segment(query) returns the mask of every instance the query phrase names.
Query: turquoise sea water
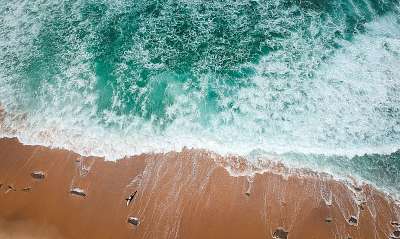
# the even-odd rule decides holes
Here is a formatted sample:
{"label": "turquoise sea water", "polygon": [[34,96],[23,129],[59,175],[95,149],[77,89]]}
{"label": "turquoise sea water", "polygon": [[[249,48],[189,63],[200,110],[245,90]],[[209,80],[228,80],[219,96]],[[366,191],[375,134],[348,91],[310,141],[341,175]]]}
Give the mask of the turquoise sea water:
{"label": "turquoise sea water", "polygon": [[397,151],[400,147],[400,6],[398,0],[343,0],[321,1],[312,0],[208,1],[196,0],[134,1],[130,0],[64,1],[29,0],[11,1],[0,0],[0,102],[8,113],[0,131],[1,136],[16,136],[23,142],[67,148],[81,153],[105,156],[108,160],[138,153],[178,150],[185,146],[241,155],[277,152],[287,163],[335,173],[355,175],[396,193],[400,191],[400,157]]}

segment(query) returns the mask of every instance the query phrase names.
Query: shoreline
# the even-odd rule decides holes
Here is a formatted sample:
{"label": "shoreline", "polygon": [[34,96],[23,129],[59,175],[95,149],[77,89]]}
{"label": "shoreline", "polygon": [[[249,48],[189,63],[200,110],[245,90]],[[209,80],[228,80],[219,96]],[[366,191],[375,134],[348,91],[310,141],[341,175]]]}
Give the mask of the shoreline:
{"label": "shoreline", "polygon": [[[267,171],[253,176],[231,176],[222,165],[230,163],[238,171],[246,168],[246,164],[234,158],[222,159],[219,163],[211,158],[209,153],[193,150],[186,150],[161,154],[144,154],[118,160],[114,162],[95,157],[84,157],[69,151],[38,146],[23,145],[16,139],[2,138],[0,142],[0,232],[0,238],[208,238],[310,238],[390,238],[398,228],[392,223],[400,220],[400,206],[392,199],[369,185],[362,185],[351,190],[343,182],[311,172],[307,177],[290,173],[283,175]],[[137,227],[128,223],[128,217],[137,217],[140,223]],[[131,203],[127,208],[125,198],[137,191]],[[37,171],[45,174],[43,179],[33,178],[32,173]],[[71,192],[75,189],[83,189],[84,196]],[[286,168],[281,165],[275,165],[278,171]]]}

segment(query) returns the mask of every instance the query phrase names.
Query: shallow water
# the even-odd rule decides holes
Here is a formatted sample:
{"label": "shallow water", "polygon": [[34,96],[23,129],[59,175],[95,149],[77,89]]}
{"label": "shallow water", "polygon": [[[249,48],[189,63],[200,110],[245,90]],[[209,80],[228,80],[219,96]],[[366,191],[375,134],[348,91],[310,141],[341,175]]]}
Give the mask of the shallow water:
{"label": "shallow water", "polygon": [[[359,0],[309,1],[276,0],[272,1],[128,1],[26,1],[11,2],[0,0],[0,101],[7,113],[0,132],[1,136],[16,136],[25,143],[67,148],[83,154],[99,155],[111,159],[139,153],[178,150],[185,146],[210,150],[223,154],[229,153],[247,156],[259,152],[278,153],[287,164],[336,173],[354,174],[398,193],[399,153],[390,154],[400,149],[400,6],[398,1]],[[353,157],[367,153],[373,156]]]}

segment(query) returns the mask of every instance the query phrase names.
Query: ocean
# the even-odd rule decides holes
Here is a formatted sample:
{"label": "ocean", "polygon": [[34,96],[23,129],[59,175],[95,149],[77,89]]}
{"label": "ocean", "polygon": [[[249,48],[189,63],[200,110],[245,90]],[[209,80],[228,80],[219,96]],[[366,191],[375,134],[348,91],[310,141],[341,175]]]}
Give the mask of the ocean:
{"label": "ocean", "polygon": [[368,182],[394,195],[400,194],[400,6],[399,0],[242,0],[189,1],[183,0],[112,0],[60,1],[30,0],[8,1],[0,0],[0,103],[6,113],[0,129],[0,137],[16,137],[25,144],[36,144],[72,150],[84,155],[102,156],[109,160],[142,153],[179,151],[184,147],[207,150],[224,155],[237,155],[250,159],[273,156],[292,167],[308,168],[342,177],[350,176]]}

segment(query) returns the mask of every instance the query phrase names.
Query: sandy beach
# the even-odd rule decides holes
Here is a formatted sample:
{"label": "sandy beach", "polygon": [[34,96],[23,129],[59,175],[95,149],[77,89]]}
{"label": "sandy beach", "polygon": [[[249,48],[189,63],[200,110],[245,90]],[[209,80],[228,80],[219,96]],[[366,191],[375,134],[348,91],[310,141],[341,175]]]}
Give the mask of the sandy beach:
{"label": "sandy beach", "polygon": [[[275,164],[266,172],[249,176],[231,176],[224,167],[228,167],[239,175],[250,168],[243,159],[231,158],[226,159],[206,152],[191,150],[175,153],[143,155],[123,159],[113,162],[93,157],[83,157],[70,151],[50,149],[40,146],[26,146],[13,139],[0,139],[0,238],[270,238],[308,239],[313,238],[358,238],[362,239],[375,238],[397,238],[399,232],[397,228],[400,212],[399,206],[392,200],[368,185],[355,185],[351,186],[333,179],[329,176],[298,170],[288,170],[281,166]],[[129,217],[136,217],[139,221],[138,226],[127,222]],[[136,192],[128,207],[125,199]],[[78,190],[75,194],[70,190]]]}
{"label": "sandy beach", "polygon": [[214,1],[104,0],[86,1],[0,0],[0,239],[388,239],[400,239],[400,0],[298,0],[232,0]]}

